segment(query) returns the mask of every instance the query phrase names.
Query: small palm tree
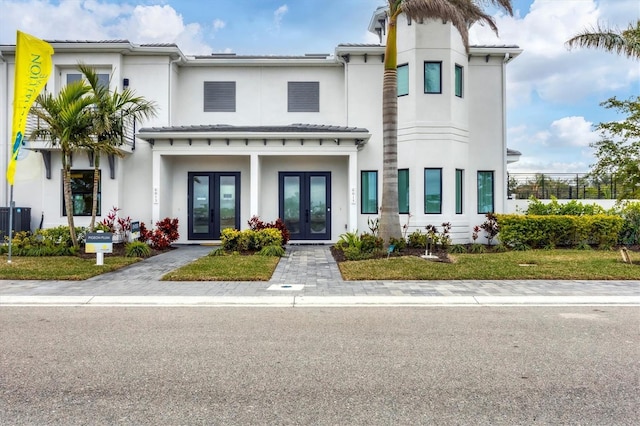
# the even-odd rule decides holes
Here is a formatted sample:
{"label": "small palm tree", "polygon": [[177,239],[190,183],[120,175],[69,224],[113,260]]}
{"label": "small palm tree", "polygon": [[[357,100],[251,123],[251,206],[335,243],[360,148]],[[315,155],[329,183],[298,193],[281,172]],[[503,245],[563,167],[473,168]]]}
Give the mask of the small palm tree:
{"label": "small palm tree", "polygon": [[66,212],[73,248],[79,248],[74,224],[72,195],[71,188],[71,156],[73,151],[86,144],[91,140],[92,116],[90,107],[93,101],[88,94],[91,88],[82,81],[76,81],[64,87],[57,96],[44,92],[38,95],[30,112],[46,125],[36,127],[31,134],[32,139],[38,138],[49,141],[52,146],[57,146],[61,149],[63,170],[63,188]]}
{"label": "small palm tree", "polygon": [[93,231],[97,213],[100,161],[101,154],[123,156],[118,147],[123,145],[127,122],[155,116],[156,112],[156,107],[154,103],[136,95],[132,90],[126,89],[121,92],[116,91],[110,92],[109,87],[100,83],[96,71],[92,68],[84,64],[79,64],[78,68],[82,73],[90,86],[93,99],[93,134],[94,138],[85,148],[93,152],[94,166],[94,173],[92,205],[92,216],[89,228]]}
{"label": "small palm tree", "polygon": [[497,6],[512,15],[511,0],[388,0],[387,40],[386,44],[383,83],[383,183],[379,235],[387,245],[391,238],[401,238],[401,229],[398,210],[397,141],[397,120],[398,116],[397,105],[397,18],[402,13],[413,20],[438,19],[451,22],[460,34],[465,47],[469,48],[468,31],[470,24],[480,21],[487,24],[497,35],[497,28],[493,18],[484,12],[482,6],[487,5]]}
{"label": "small palm tree", "polygon": [[640,59],[640,19],[634,25],[630,23],[626,30],[613,29],[599,26],[582,32],[576,35],[565,43],[568,48],[580,47],[595,48],[618,54],[622,54],[630,58]]}

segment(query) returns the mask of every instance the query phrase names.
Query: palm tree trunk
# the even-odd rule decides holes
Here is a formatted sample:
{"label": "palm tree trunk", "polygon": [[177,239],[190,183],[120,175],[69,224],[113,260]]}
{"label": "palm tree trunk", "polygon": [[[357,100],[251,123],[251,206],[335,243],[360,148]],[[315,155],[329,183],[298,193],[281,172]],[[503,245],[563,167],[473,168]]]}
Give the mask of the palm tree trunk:
{"label": "palm tree trunk", "polygon": [[100,157],[100,153],[97,149],[94,152],[94,169],[93,182],[92,205],[92,216],[89,228],[92,233],[95,226],[95,221],[97,213],[98,195],[99,177]]}
{"label": "palm tree trunk", "polygon": [[74,248],[77,249],[78,245],[77,237],[75,231],[74,219],[73,212],[72,195],[70,183],[71,177],[71,173],[70,162],[67,154],[63,152],[63,188],[65,201],[66,211],[68,222],[70,234],[71,241]]}
{"label": "palm tree trunk", "polygon": [[398,165],[397,126],[398,109],[397,104],[397,78],[396,15],[390,14],[387,32],[387,41],[385,55],[385,65],[383,83],[383,164],[382,197],[379,230],[379,235],[387,247],[391,238],[402,238],[398,207]]}

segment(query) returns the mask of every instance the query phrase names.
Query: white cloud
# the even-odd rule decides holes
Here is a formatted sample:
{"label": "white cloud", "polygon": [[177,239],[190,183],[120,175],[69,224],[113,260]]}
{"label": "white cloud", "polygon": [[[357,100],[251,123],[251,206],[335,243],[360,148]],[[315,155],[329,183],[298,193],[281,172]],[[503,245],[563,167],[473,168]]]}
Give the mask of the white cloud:
{"label": "white cloud", "polygon": [[288,6],[285,4],[281,6],[274,12],[274,22],[276,29],[279,29],[281,23],[284,16],[288,11]]}
{"label": "white cloud", "polygon": [[562,118],[551,123],[551,137],[554,142],[561,146],[567,146],[588,147],[593,142],[597,141],[599,137],[598,133],[593,130],[593,123],[587,121],[582,117],[572,116]]}
{"label": "white cloud", "polygon": [[527,14],[520,11],[513,17],[503,15],[495,16],[501,38],[496,38],[489,28],[477,25],[471,28],[471,39],[473,44],[517,44],[525,51],[508,66],[508,88],[510,107],[530,104],[534,95],[544,101],[560,104],[571,104],[595,93],[608,93],[626,88],[636,87],[640,69],[635,62],[623,57],[593,49],[576,49],[570,52],[565,46],[565,41],[581,31],[601,23],[626,27],[631,22],[638,18],[640,11],[636,0],[618,0],[612,2],[589,0],[535,0]]}
{"label": "white cloud", "polygon": [[221,29],[225,28],[226,24],[223,20],[217,19],[215,19],[212,24],[214,31],[217,31]]}

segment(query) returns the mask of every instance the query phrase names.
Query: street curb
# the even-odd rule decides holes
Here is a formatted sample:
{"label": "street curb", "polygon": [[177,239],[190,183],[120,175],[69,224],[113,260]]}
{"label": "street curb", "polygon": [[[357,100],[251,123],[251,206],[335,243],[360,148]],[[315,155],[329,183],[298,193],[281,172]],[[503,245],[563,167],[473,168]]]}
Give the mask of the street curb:
{"label": "street curb", "polygon": [[95,296],[33,296],[5,295],[0,297],[0,307],[19,306],[81,306],[104,307],[112,306],[149,307],[177,307],[181,306],[202,307],[383,307],[396,307],[400,306],[413,307],[443,307],[524,306],[640,306],[640,296],[307,296],[289,295],[267,296]]}

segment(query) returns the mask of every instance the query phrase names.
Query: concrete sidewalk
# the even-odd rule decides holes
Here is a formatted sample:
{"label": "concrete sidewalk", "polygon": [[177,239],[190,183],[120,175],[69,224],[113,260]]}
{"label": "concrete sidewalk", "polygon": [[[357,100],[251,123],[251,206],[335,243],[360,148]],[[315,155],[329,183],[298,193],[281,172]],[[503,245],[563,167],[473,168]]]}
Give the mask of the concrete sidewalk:
{"label": "concrete sidewalk", "polygon": [[159,281],[164,274],[205,255],[213,249],[209,246],[183,245],[174,250],[142,261],[120,270],[81,281],[64,281],[8,280],[0,281],[0,306],[30,305],[147,306],[283,306],[291,307],[318,306],[473,306],[566,305],[617,305],[640,306],[640,281],[560,281],[538,280],[503,281],[479,280],[449,281],[344,281],[331,255],[329,245],[290,245],[269,282],[177,282]]}

